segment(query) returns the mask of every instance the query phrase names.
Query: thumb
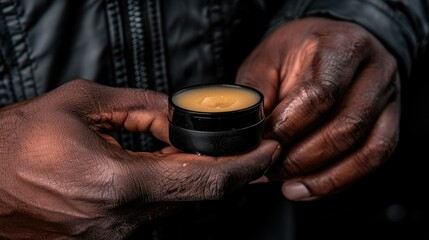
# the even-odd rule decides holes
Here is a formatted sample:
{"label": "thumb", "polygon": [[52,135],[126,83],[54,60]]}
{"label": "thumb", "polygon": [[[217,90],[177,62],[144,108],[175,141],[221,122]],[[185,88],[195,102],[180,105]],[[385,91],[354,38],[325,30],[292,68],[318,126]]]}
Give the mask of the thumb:
{"label": "thumb", "polygon": [[165,154],[161,152],[153,153],[130,153],[131,161],[122,161],[122,170],[127,171],[119,175],[124,177],[123,181],[117,181],[120,185],[115,188],[124,190],[123,195],[125,199],[131,199],[142,198],[149,202],[183,201],[206,200],[210,200],[219,199],[246,185],[250,182],[262,176],[268,169],[278,158],[281,151],[281,146],[277,141],[271,140],[263,140],[260,145],[251,151],[235,155],[216,157],[192,154],[182,152]]}

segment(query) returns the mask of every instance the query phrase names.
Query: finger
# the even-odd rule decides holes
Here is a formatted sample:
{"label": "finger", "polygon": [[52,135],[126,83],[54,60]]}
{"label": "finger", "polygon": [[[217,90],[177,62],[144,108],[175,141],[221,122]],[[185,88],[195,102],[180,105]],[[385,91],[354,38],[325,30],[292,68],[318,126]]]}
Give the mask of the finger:
{"label": "finger", "polygon": [[200,156],[202,155],[184,153],[162,154],[140,153],[132,153],[134,161],[127,161],[125,164],[126,173],[121,175],[126,178],[118,189],[124,189],[123,198],[139,198],[146,197],[148,202],[172,201],[209,200],[218,199],[262,176],[277,157],[280,150],[279,144],[275,141],[271,140],[264,140],[257,148],[252,151],[243,154],[221,157]]}
{"label": "finger", "polygon": [[[168,125],[167,110],[168,106],[167,95],[144,89],[120,88],[110,87],[84,80],[75,80],[61,86],[54,94],[60,95],[61,99],[69,99],[68,103],[66,106],[70,112],[77,113],[80,117],[84,117],[93,128],[101,130],[115,130],[120,128],[124,128],[132,132],[150,132],[157,138],[168,143]],[[58,107],[64,108],[64,104]]]}
{"label": "finger", "polygon": [[[371,57],[372,39],[365,30],[351,24],[352,30],[320,33],[321,37],[314,37],[306,41],[306,47],[300,50],[309,52],[304,59],[308,62],[302,63],[303,67],[294,67],[287,65],[283,66],[284,76],[289,78],[283,80],[279,96],[281,101],[267,118],[267,129],[269,137],[275,137],[283,143],[287,143],[313,128],[326,118],[342,100],[346,93],[360,65]],[[284,87],[290,81],[296,82],[293,87]]]}
{"label": "finger", "polygon": [[[361,72],[339,109],[338,113],[323,125],[316,131],[303,137],[289,149],[280,167],[274,169],[270,172],[271,178],[280,178],[298,176],[315,170],[326,165],[348,153],[362,143],[367,136],[386,105],[391,99],[394,94],[399,94],[400,88],[398,75],[392,76],[395,68],[394,62],[388,67],[388,61],[383,61],[383,66],[371,66]],[[395,79],[394,83],[383,81],[379,79]]]}
{"label": "finger", "polygon": [[251,54],[241,66],[238,71],[236,78],[236,84],[240,84],[254,88],[258,90],[263,94],[264,98],[264,109],[266,113],[270,113],[274,106],[277,101],[277,91],[279,83],[278,79],[279,79],[278,69],[276,66],[279,64],[274,62],[272,56],[270,56],[269,52],[261,50],[258,49]]}
{"label": "finger", "polygon": [[400,107],[399,98],[390,103],[383,112],[367,140],[362,146],[355,151],[336,163],[314,173],[304,176],[291,179],[284,182],[282,189],[284,196],[291,200],[311,200],[323,197],[339,191],[352,184],[375,170],[380,166],[388,159],[396,147],[399,135],[399,118],[397,117],[400,112]]}

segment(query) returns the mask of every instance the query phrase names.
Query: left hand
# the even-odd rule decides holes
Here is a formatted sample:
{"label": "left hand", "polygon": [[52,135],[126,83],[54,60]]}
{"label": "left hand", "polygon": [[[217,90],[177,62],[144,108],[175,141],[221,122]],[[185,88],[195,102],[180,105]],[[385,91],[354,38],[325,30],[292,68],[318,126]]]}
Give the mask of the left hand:
{"label": "left hand", "polygon": [[107,87],[88,80],[76,79],[38,97],[0,108],[0,239],[104,239],[108,236],[113,239],[126,238],[139,226],[171,213],[185,201],[213,200],[221,198],[246,185],[251,181],[263,175],[277,158],[280,151],[279,142],[264,139],[254,150],[230,156],[211,157],[181,152],[170,146],[152,152],[138,152],[125,149],[108,133],[121,129],[133,132],[147,132],[169,145],[167,96],[161,93],[143,89]]}
{"label": "left hand", "polygon": [[381,166],[396,148],[399,134],[400,108],[400,85],[396,60],[373,35],[363,28],[354,23],[314,17],[310,17],[285,24],[274,31],[261,43],[243,63],[238,72],[236,83],[251,86],[261,91],[265,97],[265,109],[267,116],[266,137],[279,140],[283,146],[283,155],[277,167],[272,167],[266,176],[271,180],[284,180],[282,190],[284,195],[291,200],[312,200],[331,194],[345,188]]}

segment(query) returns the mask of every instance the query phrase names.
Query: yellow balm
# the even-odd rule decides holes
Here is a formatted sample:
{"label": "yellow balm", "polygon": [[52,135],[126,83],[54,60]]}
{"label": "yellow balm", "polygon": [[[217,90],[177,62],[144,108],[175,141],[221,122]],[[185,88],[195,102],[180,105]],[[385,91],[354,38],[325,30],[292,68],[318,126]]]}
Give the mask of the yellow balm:
{"label": "yellow balm", "polygon": [[198,88],[188,90],[176,95],[173,100],[174,104],[182,108],[193,111],[200,112],[225,112],[234,111],[250,107],[258,103],[261,97],[256,93],[248,89],[233,87],[226,85],[221,85],[219,86],[209,86]]}

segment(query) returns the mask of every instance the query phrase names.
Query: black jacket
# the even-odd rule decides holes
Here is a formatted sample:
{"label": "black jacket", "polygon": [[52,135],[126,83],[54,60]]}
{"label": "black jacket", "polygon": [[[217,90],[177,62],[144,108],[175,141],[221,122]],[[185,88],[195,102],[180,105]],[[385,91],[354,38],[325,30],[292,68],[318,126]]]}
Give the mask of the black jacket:
{"label": "black jacket", "polygon": [[[429,33],[428,19],[429,11],[428,1],[414,0],[349,0],[345,1],[329,0],[241,0],[227,1],[213,0],[209,1],[187,0],[173,1],[135,0],[0,0],[0,107],[18,101],[34,97],[52,89],[65,82],[75,78],[83,78],[118,87],[148,88],[167,93],[191,84],[234,80],[235,71],[240,63],[263,36],[280,24],[309,15],[322,15],[357,22],[375,34],[398,59],[404,76],[409,74],[415,60],[426,47]],[[127,147],[137,149],[154,147],[144,138],[123,133],[122,140]]]}
{"label": "black jacket", "polygon": [[[421,0],[235,0],[228,1],[214,0],[207,1],[193,0],[9,0],[0,0],[0,107],[8,104],[40,95],[67,81],[77,78],[84,78],[111,86],[146,88],[168,93],[191,84],[215,82],[233,82],[237,67],[257,43],[268,33],[280,25],[305,16],[316,15],[352,21],[360,24],[373,33],[397,57],[404,80],[410,75],[414,63],[426,49],[429,36],[429,2]],[[124,133],[117,134],[125,147],[136,149],[151,149],[157,146],[149,135]]]}

